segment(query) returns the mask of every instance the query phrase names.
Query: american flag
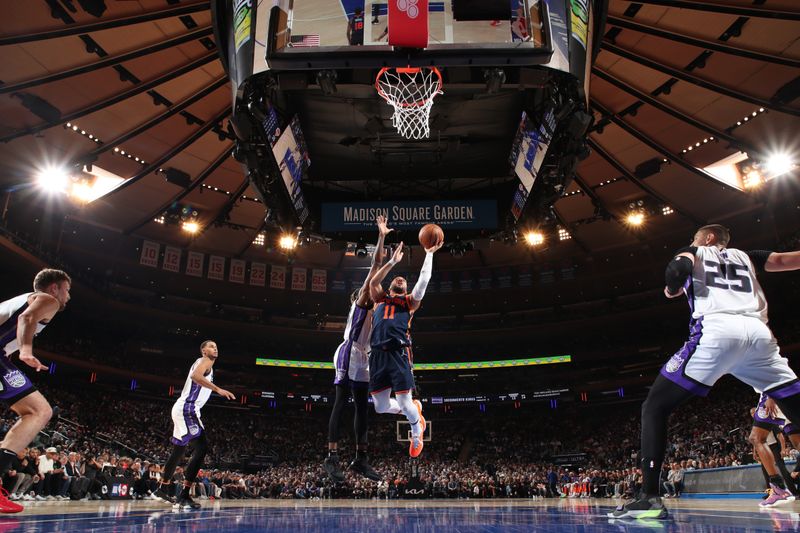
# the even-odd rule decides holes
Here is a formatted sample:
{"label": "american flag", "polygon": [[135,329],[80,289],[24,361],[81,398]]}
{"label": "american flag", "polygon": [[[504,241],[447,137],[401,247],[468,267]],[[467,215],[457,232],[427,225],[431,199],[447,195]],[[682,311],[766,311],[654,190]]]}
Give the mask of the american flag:
{"label": "american flag", "polygon": [[316,47],[320,46],[320,39],[319,34],[309,34],[307,35],[295,35],[291,36],[291,47]]}

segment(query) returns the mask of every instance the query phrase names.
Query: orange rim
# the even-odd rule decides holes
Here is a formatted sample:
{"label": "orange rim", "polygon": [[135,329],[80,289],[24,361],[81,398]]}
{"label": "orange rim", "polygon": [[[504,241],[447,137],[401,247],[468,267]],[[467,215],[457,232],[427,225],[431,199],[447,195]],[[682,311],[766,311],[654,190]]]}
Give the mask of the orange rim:
{"label": "orange rim", "polygon": [[438,79],[436,89],[429,98],[410,103],[403,103],[397,102],[393,104],[402,107],[421,107],[431,100],[442,90],[443,82],[441,73],[437,67],[384,67],[379,72],[376,78],[375,86],[378,93],[382,98],[388,102],[390,101],[389,96],[385,93],[380,85],[380,78],[387,72],[394,69],[398,74],[417,74],[424,68],[429,68],[434,72]]}

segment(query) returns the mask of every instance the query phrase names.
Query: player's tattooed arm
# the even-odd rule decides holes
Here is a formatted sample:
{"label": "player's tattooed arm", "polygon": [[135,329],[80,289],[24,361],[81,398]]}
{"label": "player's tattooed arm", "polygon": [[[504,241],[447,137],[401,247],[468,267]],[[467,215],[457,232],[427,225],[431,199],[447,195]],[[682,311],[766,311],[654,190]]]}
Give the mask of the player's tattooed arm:
{"label": "player's tattooed arm", "polygon": [[402,260],[404,255],[403,248],[403,242],[400,242],[394,251],[392,256],[389,261],[378,270],[369,282],[369,287],[370,297],[373,302],[377,302],[382,298],[384,293],[381,284],[393,267]]}
{"label": "player's tattooed arm", "polygon": [[371,302],[369,285],[372,278],[373,278],[383,262],[384,256],[384,245],[385,237],[394,230],[388,227],[386,218],[380,214],[376,220],[379,233],[378,239],[370,270],[359,292],[358,305],[364,307],[369,306]]}
{"label": "player's tattooed arm", "polygon": [[191,375],[192,380],[203,387],[210,389],[214,392],[230,400],[234,400],[236,399],[234,394],[216,385],[205,377],[206,374],[213,364],[213,360],[207,358],[203,358]]}

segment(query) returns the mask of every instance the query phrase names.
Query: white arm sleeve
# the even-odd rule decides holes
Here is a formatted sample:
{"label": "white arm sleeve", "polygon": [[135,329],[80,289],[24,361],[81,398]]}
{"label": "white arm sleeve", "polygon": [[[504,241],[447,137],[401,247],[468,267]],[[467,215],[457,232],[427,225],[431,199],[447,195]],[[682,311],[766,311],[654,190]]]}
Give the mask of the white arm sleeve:
{"label": "white arm sleeve", "polygon": [[412,291],[411,296],[418,302],[422,300],[423,298],[432,274],[432,269],[433,253],[427,253],[421,269],[419,277]]}

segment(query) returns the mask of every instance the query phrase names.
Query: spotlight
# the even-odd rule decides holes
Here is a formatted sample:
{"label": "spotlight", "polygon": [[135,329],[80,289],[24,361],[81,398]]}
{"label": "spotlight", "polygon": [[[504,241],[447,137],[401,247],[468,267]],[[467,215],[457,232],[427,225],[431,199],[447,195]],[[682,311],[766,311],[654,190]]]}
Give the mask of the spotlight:
{"label": "spotlight", "polygon": [[255,238],[253,242],[254,245],[260,246],[264,246],[266,237],[264,233],[259,233]]}
{"label": "spotlight", "polygon": [[766,162],[766,168],[770,175],[773,177],[783,174],[792,170],[795,166],[791,158],[787,154],[777,153],[770,156],[769,157]]}
{"label": "spotlight", "polygon": [[280,248],[286,251],[290,251],[294,249],[297,244],[297,240],[295,236],[289,234],[283,234],[280,238],[278,243]]}
{"label": "spotlight", "polygon": [[563,241],[571,239],[571,235],[570,234],[567,230],[563,228],[559,228],[558,231],[559,241]]}
{"label": "spotlight", "polygon": [[74,184],[70,191],[70,195],[76,199],[81,202],[87,203],[93,200],[97,196],[94,191],[91,185],[87,183],[83,182]]}
{"label": "spotlight", "polygon": [[635,212],[630,212],[626,218],[627,223],[632,226],[640,226],[644,223],[645,219],[645,215],[640,210]]}
{"label": "spotlight", "polygon": [[530,231],[525,233],[525,239],[526,243],[530,246],[538,246],[543,244],[545,239],[543,233],[536,231]]}
{"label": "spotlight", "polygon": [[56,192],[65,192],[69,185],[70,177],[66,169],[62,167],[54,167],[50,166],[38,172],[36,178],[38,186],[45,191],[49,193]]}
{"label": "spotlight", "polygon": [[200,229],[199,223],[192,221],[183,222],[182,229],[188,233],[192,234],[196,234]]}
{"label": "spotlight", "polygon": [[674,210],[669,206],[663,206],[662,209],[662,215],[666,216],[674,213]]}

